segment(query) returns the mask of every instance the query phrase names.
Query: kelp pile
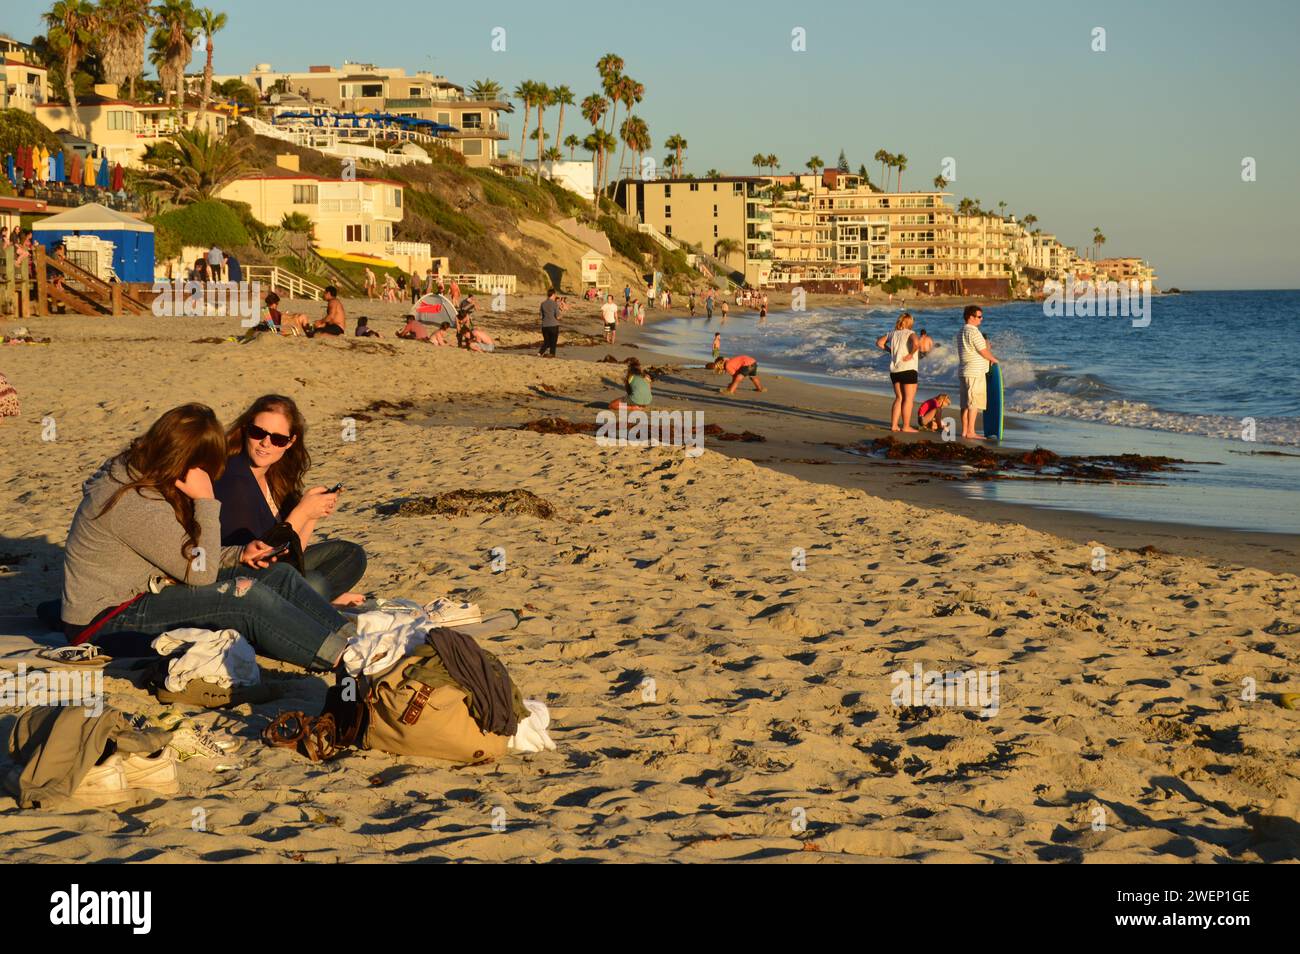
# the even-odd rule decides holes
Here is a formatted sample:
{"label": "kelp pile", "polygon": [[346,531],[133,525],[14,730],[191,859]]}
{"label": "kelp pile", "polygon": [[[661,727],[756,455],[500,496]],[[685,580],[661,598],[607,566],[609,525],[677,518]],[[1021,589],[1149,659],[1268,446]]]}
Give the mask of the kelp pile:
{"label": "kelp pile", "polygon": [[963,476],[968,479],[1012,479],[1019,477],[1105,482],[1141,480],[1159,473],[1177,472],[1192,462],[1168,457],[1133,454],[1103,455],[1061,455],[1042,447],[1022,452],[1000,453],[990,446],[970,445],[954,441],[900,441],[891,435],[872,440],[864,449],[868,454],[894,461],[921,462],[969,467],[973,472]]}

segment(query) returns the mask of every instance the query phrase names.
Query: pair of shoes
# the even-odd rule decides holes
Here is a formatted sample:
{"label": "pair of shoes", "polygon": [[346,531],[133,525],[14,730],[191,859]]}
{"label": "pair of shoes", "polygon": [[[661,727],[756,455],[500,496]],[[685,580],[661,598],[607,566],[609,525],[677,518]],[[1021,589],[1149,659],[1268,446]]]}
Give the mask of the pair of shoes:
{"label": "pair of shoes", "polygon": [[179,762],[185,762],[196,758],[206,760],[215,764],[207,766],[218,772],[240,767],[243,763],[234,753],[243,745],[239,739],[228,736],[219,736],[211,730],[175,710],[170,709],[149,718],[139,717],[138,728],[157,727],[173,734],[168,746],[174,751]]}
{"label": "pair of shoes", "polygon": [[[151,795],[174,795],[180,792],[176,758],[170,747],[150,756],[115,753],[91,769],[70,795],[73,800],[88,807],[107,807],[124,803],[140,801]],[[5,787],[17,798],[21,768],[15,767],[5,776]]]}

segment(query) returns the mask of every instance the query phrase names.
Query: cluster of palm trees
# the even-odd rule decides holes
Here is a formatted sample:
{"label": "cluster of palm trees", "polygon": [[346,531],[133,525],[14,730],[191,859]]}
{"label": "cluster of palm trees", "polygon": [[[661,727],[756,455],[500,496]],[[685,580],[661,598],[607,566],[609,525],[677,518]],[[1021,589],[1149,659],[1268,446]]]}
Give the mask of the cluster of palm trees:
{"label": "cluster of palm trees", "polygon": [[175,94],[177,107],[183,105],[185,70],[192,58],[196,39],[203,36],[206,54],[201,109],[207,109],[211,97],[213,64],[213,36],[227,25],[227,14],[194,6],[192,0],[102,0],[96,4],[86,0],[57,0],[43,16],[47,29],[46,42],[62,73],[64,90],[74,117],[77,111],[75,76],[78,68],[91,54],[99,54],[107,83],[128,87],[128,97],[135,99],[137,79],[143,74],[146,58],[156,69],[163,89]]}
{"label": "cluster of palm trees", "polygon": [[888,176],[886,169],[897,170],[897,181],[896,192],[901,192],[901,178],[908,165],[908,157],[904,154],[893,154],[883,149],[879,149],[874,155],[873,159],[881,164],[881,181],[887,188]]}
{"label": "cluster of palm trees", "polygon": [[760,154],[754,155],[751,161],[755,167],[761,169],[765,168],[769,170],[774,177],[778,166],[780,162],[778,155],[773,154]]}

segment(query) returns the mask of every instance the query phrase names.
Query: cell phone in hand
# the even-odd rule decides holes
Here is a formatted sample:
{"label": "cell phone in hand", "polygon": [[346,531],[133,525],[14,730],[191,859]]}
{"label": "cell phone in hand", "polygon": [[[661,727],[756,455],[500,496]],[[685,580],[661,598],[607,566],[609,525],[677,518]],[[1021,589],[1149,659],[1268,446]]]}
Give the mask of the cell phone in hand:
{"label": "cell phone in hand", "polygon": [[326,493],[332,494],[336,494],[340,492],[343,488],[343,484],[341,482],[336,484],[332,487],[327,489]]}
{"label": "cell phone in hand", "polygon": [[269,552],[258,558],[259,561],[264,561],[283,556],[291,550],[291,544],[287,542],[276,547]]}

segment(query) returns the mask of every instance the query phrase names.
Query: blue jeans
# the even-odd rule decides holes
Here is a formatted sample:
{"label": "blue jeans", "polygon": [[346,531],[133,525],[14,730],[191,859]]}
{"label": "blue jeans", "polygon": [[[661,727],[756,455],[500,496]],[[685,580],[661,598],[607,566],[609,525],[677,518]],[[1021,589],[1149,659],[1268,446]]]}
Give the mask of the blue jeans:
{"label": "blue jeans", "polygon": [[309,545],[304,552],[305,579],[312,589],[329,602],[351,589],[363,577],[367,564],[365,552],[360,545],[344,540],[329,540]]}
{"label": "blue jeans", "polygon": [[355,625],[314,590],[297,571],[287,564],[275,564],[260,572],[242,566],[222,569],[216,583],[205,586],[171,585],[156,594],[148,593],[103,625],[94,639],[115,634],[140,634],[148,639],[177,628],[192,627],[214,630],[234,629],[250,642],[259,654],[313,670],[331,670],[350,638],[356,634]]}

